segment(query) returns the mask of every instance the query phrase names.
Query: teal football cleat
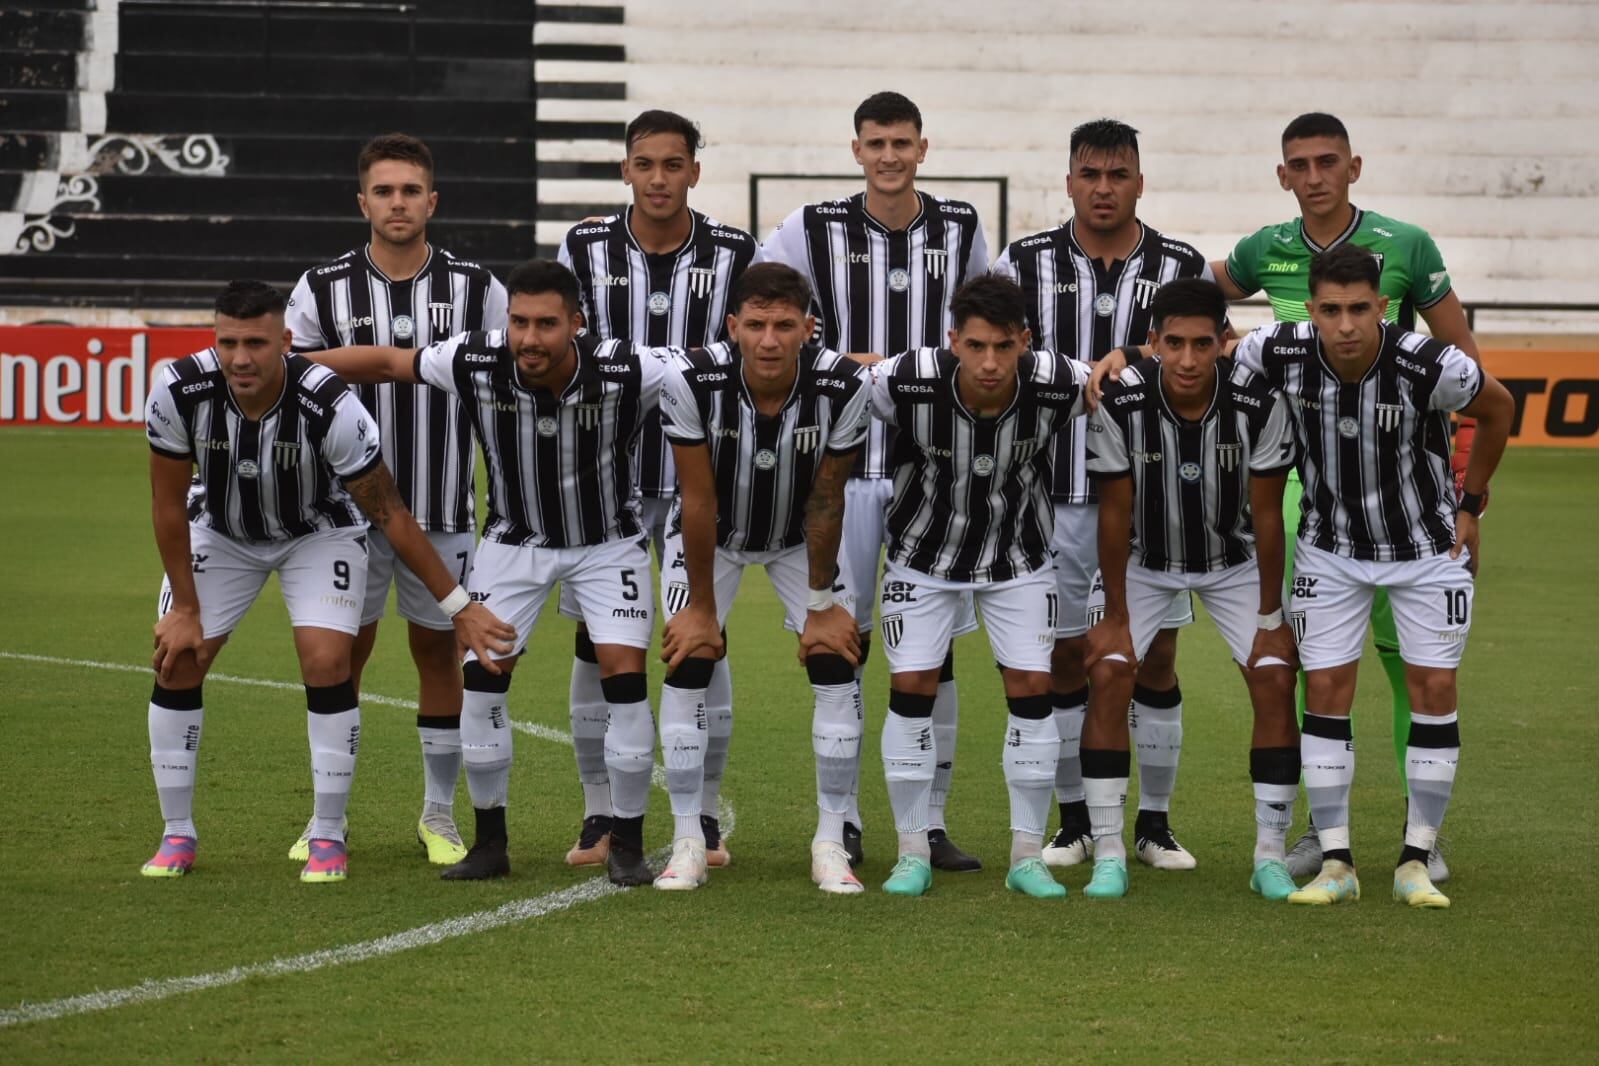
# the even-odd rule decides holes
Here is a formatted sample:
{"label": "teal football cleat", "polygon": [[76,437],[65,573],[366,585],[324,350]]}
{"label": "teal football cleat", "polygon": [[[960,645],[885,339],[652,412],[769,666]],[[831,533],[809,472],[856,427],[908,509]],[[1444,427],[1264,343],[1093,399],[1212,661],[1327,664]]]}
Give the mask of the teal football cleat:
{"label": "teal football cleat", "polygon": [[1005,885],[1008,890],[1022,893],[1032,898],[1047,899],[1064,899],[1068,894],[1067,888],[1054,880],[1047,866],[1041,857],[1035,856],[1020,860],[1011,867],[1005,879]]}
{"label": "teal football cleat", "polygon": [[1095,860],[1091,879],[1083,890],[1084,895],[1097,899],[1117,899],[1125,896],[1128,889],[1128,875],[1125,861],[1117,858],[1102,858]]}
{"label": "teal football cleat", "polygon": [[915,897],[925,894],[931,886],[932,872],[929,860],[915,855],[903,855],[896,864],[889,878],[884,882],[883,890],[890,894]]}
{"label": "teal football cleat", "polygon": [[1276,901],[1286,900],[1298,888],[1290,875],[1286,863],[1282,860],[1269,859],[1256,863],[1250,882],[1251,889],[1267,900]]}

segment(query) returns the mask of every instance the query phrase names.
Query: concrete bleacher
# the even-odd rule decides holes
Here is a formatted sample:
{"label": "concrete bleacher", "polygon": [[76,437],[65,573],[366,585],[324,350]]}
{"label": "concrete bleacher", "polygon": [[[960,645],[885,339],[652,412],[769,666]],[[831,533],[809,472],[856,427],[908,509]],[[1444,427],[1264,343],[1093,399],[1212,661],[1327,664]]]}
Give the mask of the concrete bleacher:
{"label": "concrete bleacher", "polygon": [[[765,233],[793,205],[762,195],[759,218],[748,217],[751,173],[850,174],[850,115],[860,98],[885,87],[906,93],[922,106],[931,147],[923,173],[942,176],[1005,175],[1010,187],[1004,228],[1012,238],[1056,224],[1070,211],[1064,190],[1068,130],[1086,118],[1114,114],[1141,129],[1146,187],[1142,217],[1218,258],[1256,227],[1298,213],[1274,176],[1281,128],[1297,112],[1328,109],[1344,118],[1366,165],[1354,202],[1428,227],[1442,248],[1463,298],[1476,301],[1599,302],[1599,258],[1585,252],[1599,232],[1599,85],[1591,66],[1599,50],[1599,5],[1590,3],[1424,2],[1299,6],[1228,0],[1202,5],[1156,0],[1119,9],[1055,3],[976,5],[945,0],[814,0],[803,9],[728,1],[628,0],[624,22],[589,41],[625,49],[626,98],[540,101],[541,118],[617,126],[645,107],[671,107],[700,121],[708,142],[694,205],[726,221]],[[597,178],[547,182],[541,191],[539,245],[553,245],[570,222],[626,194],[613,175],[622,148],[615,140],[573,138],[539,145],[540,161],[612,161]],[[616,76],[614,65],[554,58],[540,63],[538,78],[572,83]],[[815,195],[848,193],[857,180],[816,183]],[[570,30],[540,25],[537,39],[570,43]],[[985,219],[991,244],[998,238],[1000,219]]]}

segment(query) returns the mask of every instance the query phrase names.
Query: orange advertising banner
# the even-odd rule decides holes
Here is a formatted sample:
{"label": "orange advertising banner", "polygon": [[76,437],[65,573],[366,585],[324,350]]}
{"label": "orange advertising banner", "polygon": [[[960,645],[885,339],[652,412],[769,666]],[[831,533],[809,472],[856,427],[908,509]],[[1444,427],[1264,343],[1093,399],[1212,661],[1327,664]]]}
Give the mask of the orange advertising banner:
{"label": "orange advertising banner", "polygon": [[215,338],[211,330],[194,328],[88,328],[57,326],[0,326],[0,425],[27,425],[115,427],[143,427],[150,381],[167,363],[210,346]]}
{"label": "orange advertising banner", "polygon": [[1511,393],[1516,405],[1509,444],[1526,446],[1599,448],[1599,350],[1486,350],[1481,353],[1484,365]]}

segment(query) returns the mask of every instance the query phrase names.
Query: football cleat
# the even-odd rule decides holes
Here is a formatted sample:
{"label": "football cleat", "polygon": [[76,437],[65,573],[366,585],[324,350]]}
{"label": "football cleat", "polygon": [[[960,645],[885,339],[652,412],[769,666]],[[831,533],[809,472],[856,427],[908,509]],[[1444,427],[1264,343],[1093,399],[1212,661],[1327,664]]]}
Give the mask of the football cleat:
{"label": "football cleat", "polygon": [[916,855],[902,855],[891,872],[890,877],[883,883],[883,890],[889,894],[914,897],[924,895],[931,886],[932,880],[932,869],[928,860]]}
{"label": "football cleat", "polygon": [[731,857],[722,838],[719,822],[717,818],[702,814],[700,818],[702,833],[704,838],[706,863],[708,867],[725,867],[731,864]]}
{"label": "football cleat", "polygon": [[565,856],[566,865],[577,867],[595,866],[605,864],[611,847],[610,832],[613,819],[608,815],[595,815],[584,818],[578,840]]}
{"label": "football cleat", "polygon": [[654,887],[664,891],[690,891],[704,885],[707,879],[706,845],[701,840],[685,837],[675,841],[670,859],[665,869],[654,881]]}
{"label": "football cleat", "polygon": [[426,851],[430,864],[449,866],[459,862],[466,857],[467,849],[452,818],[447,815],[435,813],[422,816],[417,825],[416,831],[418,841]]}
{"label": "football cleat", "polygon": [[635,887],[652,884],[655,879],[645,859],[641,843],[624,840],[613,835],[606,861],[608,879],[614,884],[625,887]]}
{"label": "football cleat", "polygon": [[1033,898],[1046,899],[1065,899],[1068,894],[1067,888],[1054,880],[1047,866],[1040,857],[1035,856],[1022,859],[1010,867],[1005,879],[1005,886],[1008,890],[1018,892]]}
{"label": "football cleat", "polygon": [[[314,815],[307,823],[302,833],[288,852],[289,860],[305,863],[310,859],[309,845],[312,838],[315,824]],[[347,826],[347,819],[341,821],[341,829],[344,833],[346,846],[348,841]]]}
{"label": "football cleat", "polygon": [[861,865],[864,861],[862,831],[859,826],[849,822],[845,822],[843,832],[843,844],[852,867]]}
{"label": "football cleat", "polygon": [[1292,846],[1287,853],[1285,865],[1290,876],[1296,879],[1312,877],[1321,871],[1323,856],[1318,833],[1312,824]]}
{"label": "football cleat", "polygon": [[811,847],[811,874],[813,881],[823,892],[842,895],[859,894],[865,891],[864,886],[858,879],[851,868],[847,853],[841,844],[825,841],[813,843]]}
{"label": "football cleat", "polygon": [[1434,844],[1427,857],[1426,867],[1429,880],[1435,885],[1450,880],[1450,871],[1443,852],[1444,839],[1440,836],[1435,839]]}
{"label": "football cleat", "polygon": [[506,876],[511,872],[508,857],[508,845],[506,839],[486,840],[479,839],[467,852],[463,859],[441,871],[440,878],[444,880],[487,880]]}
{"label": "football cleat", "polygon": [[927,834],[931,858],[931,864],[934,868],[950,872],[973,872],[982,870],[981,860],[966,853],[950,840],[944,828],[930,828]]}
{"label": "football cleat", "polygon": [[1406,903],[1413,908],[1445,909],[1450,906],[1450,899],[1435,887],[1428,873],[1428,864],[1414,860],[1398,865],[1395,871],[1393,891],[1394,900]]}
{"label": "football cleat", "polygon": [[1339,860],[1325,860],[1316,878],[1287,897],[1288,902],[1295,904],[1324,906],[1359,899],[1359,884],[1354,867]]}
{"label": "football cleat", "polygon": [[1197,861],[1175,838],[1163,812],[1157,817],[1151,817],[1149,812],[1141,812],[1135,827],[1135,851],[1140,861],[1156,869],[1171,870],[1191,870],[1197,868]]}
{"label": "football cleat", "polygon": [[1286,865],[1282,860],[1270,859],[1256,863],[1250,881],[1250,888],[1268,900],[1279,901],[1286,899],[1298,888],[1289,873]]}
{"label": "football cleat", "polygon": [[1042,850],[1042,857],[1046,865],[1053,867],[1068,867],[1082,863],[1092,856],[1093,850],[1092,838],[1085,832],[1073,827],[1062,826]]}
{"label": "football cleat", "polygon": [[1125,896],[1128,889],[1128,873],[1124,860],[1112,857],[1095,859],[1091,879],[1083,890],[1084,895],[1096,899],[1117,899]]}
{"label": "football cleat", "polygon": [[162,838],[157,853],[141,867],[141,874],[146,877],[157,878],[175,878],[184,876],[193,868],[198,841],[192,837],[168,835]]}
{"label": "football cleat", "polygon": [[308,841],[308,859],[300,874],[300,881],[307,883],[334,883],[346,881],[347,876],[347,850],[344,841],[322,838],[313,838]]}

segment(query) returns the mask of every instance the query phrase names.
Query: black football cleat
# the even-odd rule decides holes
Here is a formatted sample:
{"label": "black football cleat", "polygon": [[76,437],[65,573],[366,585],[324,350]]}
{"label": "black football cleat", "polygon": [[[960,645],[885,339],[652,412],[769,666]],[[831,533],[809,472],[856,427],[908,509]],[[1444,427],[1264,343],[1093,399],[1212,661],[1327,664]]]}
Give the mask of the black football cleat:
{"label": "black football cleat", "polygon": [[624,839],[612,833],[610,850],[606,860],[608,879],[614,884],[626,887],[646,886],[653,883],[654,876],[645,860],[642,847],[639,842]]}
{"label": "black football cleat", "polygon": [[846,821],[843,828],[843,843],[851,867],[856,867],[864,862],[864,854],[861,827]]}
{"label": "black football cleat", "polygon": [[928,831],[928,840],[932,866],[937,869],[949,872],[974,872],[982,869],[982,862],[977,858],[964,852],[950,840],[945,829],[933,828]]}
{"label": "black football cleat", "polygon": [[446,880],[487,880],[507,876],[510,872],[506,839],[480,840],[474,843],[463,860],[441,871],[440,878]]}

